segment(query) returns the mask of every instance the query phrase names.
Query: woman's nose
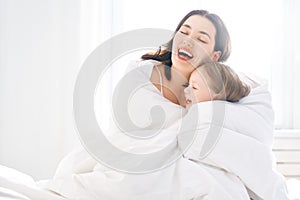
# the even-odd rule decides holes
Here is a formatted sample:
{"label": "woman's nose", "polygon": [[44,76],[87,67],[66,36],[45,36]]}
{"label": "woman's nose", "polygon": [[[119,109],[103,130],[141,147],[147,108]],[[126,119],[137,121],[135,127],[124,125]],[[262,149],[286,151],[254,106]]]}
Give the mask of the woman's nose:
{"label": "woman's nose", "polygon": [[193,39],[191,37],[187,36],[183,41],[183,44],[187,46],[192,47],[193,45]]}

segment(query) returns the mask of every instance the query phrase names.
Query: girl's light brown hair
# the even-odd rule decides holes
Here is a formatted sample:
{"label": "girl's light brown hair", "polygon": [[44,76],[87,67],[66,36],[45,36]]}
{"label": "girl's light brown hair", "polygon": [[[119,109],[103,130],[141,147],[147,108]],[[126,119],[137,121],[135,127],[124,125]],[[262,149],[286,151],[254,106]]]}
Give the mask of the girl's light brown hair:
{"label": "girl's light brown hair", "polygon": [[216,62],[208,62],[203,64],[197,68],[203,77],[205,78],[209,88],[212,93],[212,96],[213,100],[223,100],[231,102],[237,102],[242,98],[246,96],[250,93],[250,87],[245,83],[241,81],[239,77],[229,66]]}

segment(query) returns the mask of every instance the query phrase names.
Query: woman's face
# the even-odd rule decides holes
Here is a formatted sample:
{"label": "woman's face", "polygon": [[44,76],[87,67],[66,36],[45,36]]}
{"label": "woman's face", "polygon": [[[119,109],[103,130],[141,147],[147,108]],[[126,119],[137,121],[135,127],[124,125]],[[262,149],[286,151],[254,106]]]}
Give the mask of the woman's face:
{"label": "woman's face", "polygon": [[172,52],[172,59],[173,67],[188,78],[194,69],[205,61],[210,60],[217,61],[220,55],[220,52],[214,52],[216,30],[215,25],[206,18],[200,15],[193,15],[186,20],[180,28],[178,32],[174,36]]}
{"label": "woman's face", "polygon": [[194,70],[190,77],[188,87],[185,88],[184,91],[186,102],[186,108],[188,108],[193,104],[206,101],[210,101],[212,100],[211,91],[208,85],[208,81],[210,80],[205,79],[205,78],[199,69],[195,69],[197,70]]}

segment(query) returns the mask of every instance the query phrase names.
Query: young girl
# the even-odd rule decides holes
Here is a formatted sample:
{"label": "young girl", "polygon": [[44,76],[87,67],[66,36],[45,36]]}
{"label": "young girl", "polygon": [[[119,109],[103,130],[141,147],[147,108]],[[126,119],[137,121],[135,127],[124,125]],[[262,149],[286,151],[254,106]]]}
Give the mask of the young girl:
{"label": "young girl", "polygon": [[223,64],[215,62],[208,62],[203,64],[195,70],[193,72],[191,75],[188,83],[183,86],[187,87],[184,89],[186,101],[186,108],[188,108],[193,104],[206,101],[217,100],[223,100],[231,102],[238,102],[242,98],[246,96],[250,93],[250,88],[247,84],[243,83],[235,72],[229,67]]}

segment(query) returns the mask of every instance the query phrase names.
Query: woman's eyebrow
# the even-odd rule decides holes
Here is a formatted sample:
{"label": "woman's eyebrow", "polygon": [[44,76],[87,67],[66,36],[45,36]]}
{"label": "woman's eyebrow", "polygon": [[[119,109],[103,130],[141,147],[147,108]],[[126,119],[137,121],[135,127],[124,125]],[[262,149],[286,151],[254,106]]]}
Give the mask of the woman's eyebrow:
{"label": "woman's eyebrow", "polygon": [[211,39],[210,35],[207,33],[203,31],[199,31],[199,33],[204,35],[208,36],[209,39]]}
{"label": "woman's eyebrow", "polygon": [[[210,35],[206,32],[204,31],[199,31],[199,33],[205,35],[209,37],[209,39],[211,39]],[[187,24],[183,24],[182,26],[186,27],[190,29],[191,29],[191,26]]]}
{"label": "woman's eyebrow", "polygon": [[191,29],[191,26],[187,24],[183,24],[182,26],[186,27],[190,29]]}

